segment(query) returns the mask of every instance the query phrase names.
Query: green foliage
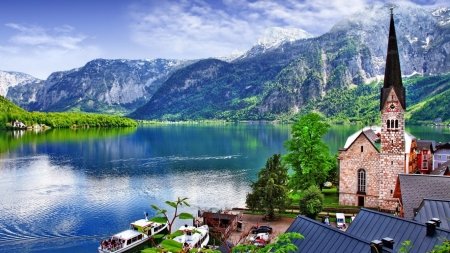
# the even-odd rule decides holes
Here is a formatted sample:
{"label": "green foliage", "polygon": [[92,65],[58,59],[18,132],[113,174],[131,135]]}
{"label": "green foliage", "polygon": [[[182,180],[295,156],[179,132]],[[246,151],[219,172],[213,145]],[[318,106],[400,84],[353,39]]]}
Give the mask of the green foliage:
{"label": "green foliage", "polygon": [[292,239],[305,239],[300,233],[292,232],[281,234],[275,239],[273,243],[269,243],[264,247],[260,248],[255,245],[251,244],[241,244],[233,247],[232,252],[235,253],[263,253],[270,252],[281,253],[298,252],[298,247],[292,243]]}
{"label": "green foliage", "polygon": [[410,240],[407,240],[401,243],[402,247],[399,249],[398,253],[406,253],[410,252],[410,251],[413,246],[414,245],[412,245]]}
{"label": "green foliage", "polygon": [[323,210],[324,196],[321,191],[316,185],[312,185],[307,189],[302,192],[299,203],[299,209],[300,213],[310,218],[315,219],[317,215],[318,214]]}
{"label": "green foliage", "polygon": [[28,112],[22,109],[0,96],[0,126],[5,127],[7,123],[17,120],[24,123],[26,126],[43,125],[53,128],[79,128],[102,127],[136,127],[137,123],[133,119],[117,116],[97,114],[77,113],[48,112],[50,113],[36,112]]}
{"label": "green foliage", "polygon": [[431,251],[429,252],[432,253],[446,253],[450,252],[450,240],[444,239],[442,245],[435,245],[434,249]]}
{"label": "green foliage", "polygon": [[275,215],[275,208],[281,213],[283,213],[288,203],[288,189],[287,184],[289,176],[288,174],[288,170],[282,163],[280,154],[275,154],[267,160],[265,168],[262,168],[257,175],[259,179],[251,184],[252,192],[247,194],[246,201],[246,205],[252,210],[261,211],[265,211],[267,215],[272,219]]}
{"label": "green foliage", "polygon": [[192,219],[196,218],[192,215],[188,213],[179,213],[178,215],[178,208],[184,206],[190,206],[186,200],[189,199],[186,197],[182,198],[178,197],[176,201],[166,201],[165,203],[174,209],[174,214],[172,218],[173,219],[169,219],[166,209],[160,209],[158,206],[151,204],[151,207],[157,211],[157,214],[161,214],[165,217],[155,217],[150,219],[150,221],[161,223],[161,221],[168,222],[169,230],[168,228],[168,233],[171,234],[172,229],[172,225],[173,225],[176,218],[185,219]]}
{"label": "green foliage", "polygon": [[301,190],[309,188],[309,186],[314,185],[321,187],[329,177],[329,173],[332,168],[336,167],[337,160],[329,154],[329,148],[326,143],[322,140],[323,136],[329,131],[330,125],[322,121],[320,116],[314,113],[310,113],[301,117],[297,122],[293,124],[291,133],[293,138],[284,142],[284,146],[288,152],[283,158],[286,163],[290,166],[294,173],[291,176],[289,184],[292,189],[297,190]]}

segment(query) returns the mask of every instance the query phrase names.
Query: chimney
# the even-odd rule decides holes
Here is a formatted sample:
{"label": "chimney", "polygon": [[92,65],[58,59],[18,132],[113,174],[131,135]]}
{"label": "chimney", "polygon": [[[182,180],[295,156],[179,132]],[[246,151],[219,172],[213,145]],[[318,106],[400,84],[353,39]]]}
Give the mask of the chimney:
{"label": "chimney", "polygon": [[440,227],[441,222],[439,218],[433,218],[430,220],[436,223],[436,227]]}
{"label": "chimney", "polygon": [[393,249],[394,245],[394,240],[392,238],[386,237],[382,239],[383,247],[385,247],[389,249]]}
{"label": "chimney", "polygon": [[425,223],[426,227],[426,236],[433,236],[435,232],[436,228],[436,224],[435,222],[430,220]]}
{"label": "chimney", "polygon": [[378,253],[382,252],[382,245],[383,245],[382,241],[376,240],[372,240],[370,244],[371,249],[371,253]]}

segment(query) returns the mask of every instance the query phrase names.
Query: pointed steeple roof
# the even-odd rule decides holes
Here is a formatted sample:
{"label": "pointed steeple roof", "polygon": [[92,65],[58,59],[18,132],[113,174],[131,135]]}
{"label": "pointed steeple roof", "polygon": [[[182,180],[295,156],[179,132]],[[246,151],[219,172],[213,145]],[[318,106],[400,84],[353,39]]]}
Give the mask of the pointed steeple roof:
{"label": "pointed steeple roof", "polygon": [[393,88],[394,89],[399,99],[399,101],[404,110],[406,110],[406,99],[405,90],[402,84],[401,72],[397,41],[394,22],[393,13],[393,8],[391,5],[390,25],[388,45],[386,61],[384,81],[383,88],[381,89],[380,106],[380,110],[382,110],[388,99],[389,94]]}

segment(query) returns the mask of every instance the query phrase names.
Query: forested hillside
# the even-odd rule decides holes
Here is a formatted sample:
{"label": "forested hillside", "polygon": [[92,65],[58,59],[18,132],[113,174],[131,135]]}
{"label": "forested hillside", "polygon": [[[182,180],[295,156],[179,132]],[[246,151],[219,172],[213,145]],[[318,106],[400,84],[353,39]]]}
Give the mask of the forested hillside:
{"label": "forested hillside", "polygon": [[48,127],[57,128],[82,127],[133,127],[137,125],[135,121],[131,119],[123,117],[97,114],[77,113],[67,113],[57,112],[53,113],[35,112],[28,112],[9,101],[2,96],[0,96],[0,128],[11,127],[10,123],[16,120],[23,123],[27,126],[44,125]]}
{"label": "forested hillside", "polygon": [[[380,122],[379,101],[380,89],[382,85],[382,81],[369,84],[358,86],[352,89],[335,89],[322,98],[309,102],[302,113],[303,114],[314,111],[323,114],[330,122],[337,123],[362,123],[366,125],[376,124]],[[406,89],[407,109],[405,116],[407,124],[432,124],[437,118],[441,118],[444,123],[450,124],[450,112],[448,99],[450,95],[450,74],[445,75],[427,76],[417,76],[403,79],[403,84]]]}

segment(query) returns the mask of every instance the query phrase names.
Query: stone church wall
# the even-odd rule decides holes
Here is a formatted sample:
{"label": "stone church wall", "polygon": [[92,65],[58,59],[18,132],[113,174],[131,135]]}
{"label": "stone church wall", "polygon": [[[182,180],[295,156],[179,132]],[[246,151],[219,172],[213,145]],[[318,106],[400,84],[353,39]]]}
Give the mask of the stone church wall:
{"label": "stone church wall", "polygon": [[[378,196],[379,186],[378,182],[379,166],[379,152],[366,137],[362,132],[351,146],[346,150],[340,150],[339,154],[340,164],[339,205],[358,206],[358,196],[364,196],[364,207],[378,207]],[[358,170],[363,168],[366,172],[366,190],[365,194],[358,194]]]}

